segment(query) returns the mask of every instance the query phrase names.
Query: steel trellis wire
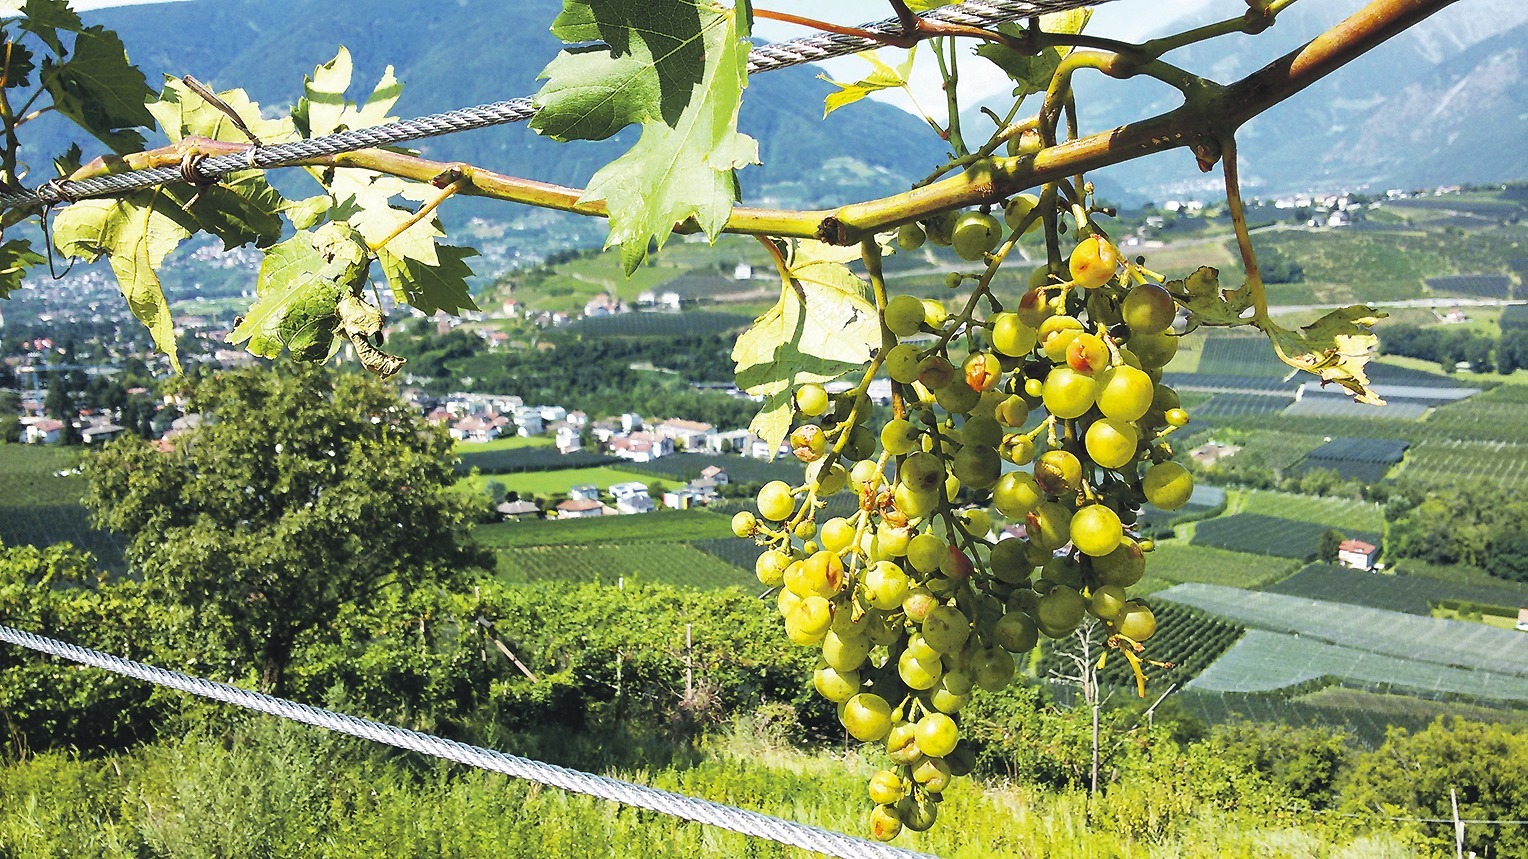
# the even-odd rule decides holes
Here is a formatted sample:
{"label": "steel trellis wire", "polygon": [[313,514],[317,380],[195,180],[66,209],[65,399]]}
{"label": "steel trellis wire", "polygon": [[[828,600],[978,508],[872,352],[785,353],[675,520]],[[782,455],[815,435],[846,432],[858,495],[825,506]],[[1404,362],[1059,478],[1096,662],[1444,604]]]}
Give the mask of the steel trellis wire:
{"label": "steel trellis wire", "polygon": [[149,665],[0,625],[0,641],[226,704],[494,772],[771,841],[845,859],[933,859],[937,857],[706,800],[602,776],[585,773],[302,704]]}
{"label": "steel trellis wire", "polygon": [[[212,182],[238,171],[289,166],[310,159],[377,147],[396,145],[426,138],[528,120],[537,110],[528,96],[324,136],[258,147],[245,153],[209,157],[185,166],[154,168],[77,180],[53,180],[29,192],[0,193],[0,210],[44,208],[57,203],[114,195],[187,179]],[[800,38],[756,47],[750,52],[749,73],[754,74],[864,51],[880,45],[872,38],[822,32]],[[1011,20],[1098,5],[1112,0],[971,0],[921,14],[928,21],[986,28]],[[890,34],[901,33],[900,22],[894,18],[863,25],[862,30]]]}

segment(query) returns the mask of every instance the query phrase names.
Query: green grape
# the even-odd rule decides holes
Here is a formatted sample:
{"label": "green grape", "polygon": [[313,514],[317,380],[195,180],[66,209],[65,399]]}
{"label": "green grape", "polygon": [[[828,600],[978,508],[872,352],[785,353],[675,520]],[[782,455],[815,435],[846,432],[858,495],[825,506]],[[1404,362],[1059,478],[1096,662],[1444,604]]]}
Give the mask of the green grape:
{"label": "green grape", "polygon": [[883,426],[880,436],[882,447],[893,456],[901,456],[914,452],[918,447],[920,434],[915,425],[908,421],[900,419],[893,419]]}
{"label": "green grape", "polygon": [[1070,273],[1075,284],[1087,289],[1094,289],[1103,285],[1113,278],[1121,262],[1117,249],[1105,238],[1095,235],[1083,240],[1074,250],[1069,261]]}
{"label": "green grape", "polygon": [[928,239],[938,246],[949,246],[952,242],[952,233],[955,220],[953,213],[942,213],[932,217],[923,223]]}
{"label": "green grape", "polygon": [[1137,421],[1151,408],[1155,391],[1149,375],[1141,370],[1127,365],[1118,365],[1107,369],[1098,376],[1099,386],[1097,397],[1098,408],[1106,417],[1123,421]]}
{"label": "green grape", "polygon": [[817,497],[826,498],[836,494],[843,489],[849,478],[849,471],[841,464],[836,462],[824,469],[825,460],[819,460],[809,464],[805,472],[807,481],[817,484]]}
{"label": "green grape", "polygon": [[903,651],[898,660],[898,676],[909,689],[920,691],[930,689],[936,684],[942,672],[942,664],[938,658],[927,660],[917,658],[911,651]]}
{"label": "green grape", "polygon": [[926,789],[935,793],[939,793],[946,789],[951,782],[952,776],[950,768],[941,757],[925,757],[913,766],[911,774],[915,782],[923,785]]}
{"label": "green grape", "polygon": [[993,503],[1002,515],[1014,519],[1025,517],[1042,502],[1046,493],[1029,473],[1017,471],[1001,475],[993,488]]}
{"label": "green grape", "polygon": [[992,528],[992,518],[986,509],[973,507],[961,510],[957,514],[961,525],[966,533],[976,537],[983,538]]}
{"label": "green grape", "polygon": [[968,556],[956,546],[950,546],[940,566],[940,571],[948,580],[961,580],[969,577],[974,570],[974,566]]}
{"label": "green grape", "polygon": [[941,653],[948,654],[956,653],[963,647],[971,632],[970,620],[958,609],[952,606],[941,605],[929,612],[922,624],[922,633],[925,641],[933,648]]}
{"label": "green grape", "polygon": [[1043,322],[1054,314],[1046,292],[1041,287],[1049,282],[1049,272],[1046,267],[1038,268],[1031,280],[1031,288],[1022,295],[1019,305],[1015,311],[1022,323],[1029,327],[1038,329]]}
{"label": "green grape", "polygon": [[1041,379],[1035,378],[1027,378],[1024,382],[1024,392],[1025,396],[1036,401],[1041,398],[1043,391],[1043,383]]}
{"label": "green grape", "polygon": [[1121,587],[1129,587],[1140,581],[1144,574],[1145,562],[1143,553],[1134,540],[1127,536],[1122,539],[1120,546],[1107,555],[1093,559],[1093,566],[1095,571],[1106,585],[1115,585]]}
{"label": "green grape", "polygon": [[1024,435],[1016,433],[1005,437],[1000,449],[1000,453],[1004,458],[1017,465],[1026,465],[1034,460],[1036,447],[1033,440]]}
{"label": "green grape", "polygon": [[999,477],[1001,461],[995,448],[981,445],[969,444],[960,449],[953,459],[952,472],[963,484],[978,489],[986,488],[993,485]]}
{"label": "green grape", "polygon": [[923,832],[931,828],[937,820],[938,808],[937,802],[927,797],[907,797],[897,804],[897,812],[906,828],[915,832]]}
{"label": "green grape", "polygon": [[1135,286],[1126,296],[1121,309],[1123,319],[1132,333],[1159,334],[1167,331],[1173,324],[1176,312],[1176,306],[1171,295],[1159,285],[1147,283]]}
{"label": "green grape", "polygon": [[1015,395],[1009,395],[1000,401],[994,411],[994,418],[1000,425],[1010,427],[1021,427],[1027,422],[1029,414],[1029,407],[1022,397]]}
{"label": "green grape", "polygon": [[853,427],[849,434],[849,438],[843,449],[843,455],[850,460],[863,460],[869,458],[875,453],[877,441],[876,435],[867,427],[862,424]]}
{"label": "green grape", "polygon": [[937,712],[926,715],[918,721],[916,730],[918,748],[925,756],[941,758],[954,750],[959,738],[958,726],[949,715]]}
{"label": "green grape", "polygon": [[862,585],[868,602],[875,608],[889,611],[900,607],[908,593],[910,584],[906,573],[897,565],[888,561],[880,561],[873,565],[865,573]]}
{"label": "green grape", "polygon": [[940,329],[948,318],[948,311],[938,299],[925,298],[920,300],[924,307],[925,321],[928,326],[936,330]]}
{"label": "green grape", "polygon": [[913,534],[908,528],[892,526],[883,522],[881,526],[873,530],[872,550],[878,559],[900,558],[906,555],[908,545]]}
{"label": "green grape", "polygon": [[945,286],[950,289],[955,289],[959,288],[964,278],[959,272],[949,272],[945,278]]}
{"label": "green grape", "polygon": [[1074,419],[1086,413],[1095,403],[1098,385],[1096,379],[1066,367],[1053,367],[1043,382],[1042,398],[1046,409],[1054,416],[1065,419]]}
{"label": "green grape", "polygon": [[732,530],[736,537],[743,538],[753,537],[759,526],[758,520],[753,513],[746,511],[740,511],[733,516],[731,523]]}
{"label": "green grape", "polygon": [[953,226],[951,238],[953,248],[961,258],[974,261],[981,259],[996,248],[1003,235],[1002,224],[990,214],[970,210],[960,215]]}
{"label": "green grape", "polygon": [[914,658],[925,660],[935,660],[941,658],[941,652],[932,646],[921,632],[912,632],[907,637],[906,652],[912,654]]}
{"label": "green grape", "polygon": [[819,596],[813,595],[802,598],[786,618],[786,630],[789,640],[800,646],[812,646],[819,645],[825,636],[831,624],[831,607],[827,600]]}
{"label": "green grape", "polygon": [[938,405],[950,414],[968,414],[980,403],[981,393],[966,384],[948,384],[935,391],[935,398]]}
{"label": "green grape", "polygon": [[[825,634],[822,644],[823,657],[829,666],[840,672],[856,671],[865,663],[872,646],[867,637],[844,637],[836,630],[831,630]],[[835,614],[835,623],[839,616],[851,616],[851,612],[846,610]]]}
{"label": "green grape", "polygon": [[901,832],[904,827],[898,811],[893,805],[883,804],[875,807],[871,812],[869,821],[871,836],[879,841],[886,842],[893,841]]}
{"label": "green grape", "polygon": [[1082,469],[1080,461],[1074,454],[1065,450],[1050,450],[1040,456],[1034,468],[1034,478],[1039,485],[1048,495],[1060,495],[1079,491],[1082,481]]}
{"label": "green grape", "polygon": [[887,328],[894,334],[900,337],[907,337],[917,334],[925,320],[925,313],[922,301],[914,296],[902,294],[891,297],[884,308],[884,318]]}
{"label": "green grape", "polygon": [[[1011,230],[1018,229],[1023,220],[1039,203],[1039,198],[1032,194],[1020,194],[1010,198],[1004,208],[1004,220],[1007,227]],[[1024,231],[1026,235],[1039,228],[1043,222],[1042,218],[1037,217],[1032,219]]]}
{"label": "green grape", "polygon": [[969,673],[957,667],[948,667],[941,679],[939,687],[955,695],[963,697],[969,696],[974,684],[974,680]]}
{"label": "green grape", "polygon": [[962,428],[962,438],[965,445],[970,446],[974,445],[995,448],[1001,443],[1003,436],[1003,429],[996,419],[990,416],[982,415],[975,415],[967,420]]}
{"label": "green grape", "polygon": [[792,535],[797,538],[803,540],[810,540],[815,537],[817,532],[816,524],[811,518],[797,523],[791,530]]}
{"label": "green grape", "polygon": [[1181,407],[1181,402],[1176,392],[1172,388],[1156,382],[1153,388],[1153,397],[1150,409],[1162,413]]}
{"label": "green grape", "polygon": [[1156,630],[1156,619],[1148,607],[1136,602],[1129,602],[1115,619],[1114,628],[1117,633],[1137,642],[1144,642],[1153,636]]}
{"label": "green grape", "polygon": [[955,368],[948,359],[941,355],[930,355],[921,360],[918,369],[917,380],[932,391],[937,391],[950,386],[956,376]]}
{"label": "green grape", "polygon": [[905,796],[906,790],[903,780],[900,776],[889,770],[880,770],[873,775],[869,783],[869,794],[871,801],[883,805],[887,805],[897,802]]}
{"label": "green grape", "polygon": [[993,692],[1000,691],[1011,683],[1015,674],[1015,666],[1012,656],[1006,651],[999,647],[983,650],[973,658],[972,663],[976,684],[982,689]]}
{"label": "green grape", "polygon": [[756,575],[761,584],[768,588],[779,587],[783,582],[786,569],[792,563],[792,559],[787,553],[777,550],[770,550],[760,554],[756,561]]}
{"label": "green grape", "polygon": [[1045,550],[1059,549],[1070,541],[1070,527],[1071,511],[1060,504],[1053,502],[1041,502],[1026,517],[1027,536],[1033,544]]}
{"label": "green grape", "polygon": [[850,698],[844,705],[841,721],[850,734],[862,742],[874,742],[884,739],[891,729],[891,706],[878,694],[861,692]]}
{"label": "green grape", "polygon": [[850,485],[856,493],[864,492],[871,487],[872,483],[879,487],[886,487],[885,481],[879,470],[875,461],[866,459],[855,464],[849,473],[849,481]]}
{"label": "green grape", "polygon": [[1011,357],[1021,357],[1031,352],[1038,343],[1039,333],[1037,329],[1026,324],[1016,312],[1000,312],[991,317],[993,346],[998,352]]}
{"label": "green grape", "polygon": [[925,574],[937,571],[947,549],[945,542],[934,533],[923,533],[914,537],[909,543],[907,555],[908,561],[915,570]]}
{"label": "green grape", "polygon": [[1135,458],[1140,438],[1134,427],[1127,422],[1110,418],[1104,418],[1091,423],[1085,435],[1085,446],[1089,457],[1098,465],[1110,469],[1119,469]]}
{"label": "green grape", "polygon": [[1084,333],[1081,322],[1070,316],[1054,316],[1047,319],[1041,324],[1038,335],[1041,350],[1047,358],[1056,363],[1066,363],[1067,351],[1073,340]]}
{"label": "green grape", "polygon": [[826,412],[830,402],[827,392],[821,385],[809,383],[798,388],[795,394],[795,399],[797,410],[806,417],[817,417]]}
{"label": "green grape", "polygon": [[1144,368],[1159,368],[1165,366],[1175,355],[1179,345],[1177,337],[1171,334],[1132,334],[1128,341],[1129,348],[1138,358]]}
{"label": "green grape", "polygon": [[818,693],[824,698],[835,703],[845,702],[860,691],[861,681],[858,671],[839,672],[830,666],[823,666],[814,671],[813,684]]}
{"label": "green grape", "polygon": [[800,603],[802,598],[798,595],[788,589],[782,589],[777,596],[777,609],[782,618],[788,619],[791,614]]}
{"label": "green grape", "polygon": [[902,464],[898,475],[899,481],[914,491],[923,492],[933,492],[944,479],[943,467],[939,458],[931,453],[922,451],[908,455]]}
{"label": "green grape", "polygon": [[789,485],[779,480],[766,483],[760,490],[757,497],[757,505],[761,515],[766,519],[777,521],[788,519],[796,509],[796,504]]}
{"label": "green grape", "polygon": [[899,482],[893,491],[893,500],[898,510],[910,519],[920,519],[931,513],[937,508],[939,497],[937,491],[920,492],[904,483]]}
{"label": "green grape", "polygon": [[856,530],[854,526],[842,517],[833,517],[824,522],[820,532],[821,543],[825,549],[835,553],[841,553],[852,544]]}
{"label": "green grape", "polygon": [[1070,525],[1072,541],[1078,550],[1087,555],[1097,557],[1109,554],[1119,546],[1123,535],[1122,526],[1118,515],[1110,508],[1101,504],[1093,504],[1081,508],[1074,514]]}
{"label": "green grape", "polygon": [[1104,585],[1092,591],[1090,601],[1090,611],[1096,616],[1105,621],[1112,620],[1122,612],[1126,605],[1125,589],[1116,585]]}
{"label": "green grape", "polygon": [[1016,539],[999,540],[992,548],[989,557],[989,567],[996,578],[1002,582],[1015,585],[1026,583],[1033,571],[1033,566],[1027,558],[1024,541]]}
{"label": "green grape", "polygon": [[918,379],[921,357],[919,348],[913,344],[901,343],[887,351],[884,365],[890,378],[894,381],[904,384],[909,384]]}
{"label": "green grape", "polygon": [[785,585],[787,589],[803,597],[814,595],[830,598],[838,594],[846,584],[846,574],[842,559],[835,553],[824,550],[788,567],[785,573]]}
{"label": "green grape", "polygon": [[1165,420],[1170,426],[1177,427],[1185,426],[1189,421],[1188,413],[1183,408],[1175,408],[1167,411],[1164,415]]}
{"label": "green grape", "polygon": [[916,223],[903,224],[898,228],[897,239],[899,246],[904,250],[912,251],[918,249],[924,244],[926,237],[924,230]]}
{"label": "green grape", "polygon": [[1036,610],[1038,622],[1048,635],[1055,637],[1069,633],[1079,625],[1086,610],[1086,601],[1077,590],[1066,586],[1057,585],[1039,599]]}
{"label": "green grape", "polygon": [[1080,589],[1082,585],[1082,568],[1080,563],[1069,555],[1054,556],[1046,560],[1042,566],[1040,578],[1044,581]]}
{"label": "green grape", "polygon": [[943,687],[941,677],[941,684],[933,688],[929,694],[929,702],[937,711],[949,714],[957,713],[967,702],[969,696],[955,693]]}
{"label": "green grape", "polygon": [[1181,464],[1169,460],[1154,465],[1145,472],[1142,478],[1142,488],[1148,502],[1164,510],[1176,510],[1188,502],[1193,493],[1193,477]]}
{"label": "green grape", "polygon": [[1021,613],[1013,612],[1004,615],[992,628],[992,640],[1005,650],[1014,653],[1027,653],[1036,646],[1038,639],[1038,629],[1030,618]]}

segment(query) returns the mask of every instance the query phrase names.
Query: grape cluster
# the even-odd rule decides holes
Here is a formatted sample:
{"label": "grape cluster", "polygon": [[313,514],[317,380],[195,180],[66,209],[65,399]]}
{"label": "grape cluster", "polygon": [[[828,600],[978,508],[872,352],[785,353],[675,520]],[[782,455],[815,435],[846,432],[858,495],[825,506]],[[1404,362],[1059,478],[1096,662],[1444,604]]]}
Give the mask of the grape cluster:
{"label": "grape cluster", "polygon": [[[1173,391],[1160,383],[1161,369],[1176,353],[1176,303],[1154,274],[1123,258],[1106,238],[1092,234],[1077,243],[1064,265],[1040,267],[1010,311],[990,292],[987,318],[950,314],[936,301],[895,294],[880,308],[888,343],[873,368],[893,382],[893,417],[875,432],[867,425],[866,384],[834,397],[813,383],[796,389],[797,424],[788,440],[795,455],[809,464],[804,486],[771,481],[757,495],[757,513],[737,513],[733,530],[768,547],[756,562],[758,579],[773,590],[790,641],[822,652],[812,683],[823,697],[835,703],[844,729],[861,742],[883,744],[892,765],[870,779],[871,832],[882,840],[933,825],[945,786],[972,768],[972,753],[960,739],[958,715],[974,689],[1000,690],[1015,678],[1016,656],[1034,649],[1040,637],[1069,636],[1090,613],[1107,627],[1109,644],[1132,661],[1156,629],[1153,613],[1126,593],[1143,576],[1149,543],[1132,533],[1144,501],[1172,511],[1188,501],[1193,481],[1163,438],[1189,420]],[[905,248],[933,239],[969,259],[984,259],[1002,239],[1003,227],[990,213],[968,212],[901,229],[899,240]],[[822,500],[847,490],[859,501],[854,515],[818,521]],[[1004,214],[1015,234],[1034,221],[1034,197],[1011,200]],[[970,347],[962,356],[950,351],[957,341]]]}

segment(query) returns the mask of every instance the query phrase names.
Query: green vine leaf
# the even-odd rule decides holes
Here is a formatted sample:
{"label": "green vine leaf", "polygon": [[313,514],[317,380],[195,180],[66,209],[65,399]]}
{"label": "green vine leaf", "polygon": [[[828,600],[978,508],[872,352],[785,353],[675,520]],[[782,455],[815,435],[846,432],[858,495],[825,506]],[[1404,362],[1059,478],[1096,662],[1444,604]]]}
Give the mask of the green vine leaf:
{"label": "green vine leaf", "polygon": [[1231,290],[1220,289],[1218,269],[1202,266],[1185,279],[1166,282],[1163,286],[1189,313],[1189,331],[1200,326],[1234,326],[1252,324],[1253,293],[1247,285]]}
{"label": "green vine leaf", "polygon": [[[1062,46],[1045,48],[1037,54],[1024,54],[998,43],[986,43],[976,48],[976,53],[998,66],[1015,84],[1012,96],[1021,100],[1032,94],[1046,91],[1061,62],[1072,49]],[[1040,29],[1047,33],[1075,35],[1081,33],[1091,17],[1092,11],[1085,8],[1050,13],[1040,16]],[[998,32],[1021,39],[1026,29],[1015,23],[1004,23],[997,27]]]}
{"label": "green vine leaf", "polygon": [[906,86],[916,54],[916,46],[907,52],[905,60],[897,67],[889,66],[872,51],[858,55],[871,64],[873,69],[869,75],[853,83],[844,83],[820,74],[818,78],[839,89],[827,95],[824,104],[824,118],[835,110],[858,101],[874,92]]}
{"label": "green vine leaf", "polygon": [[21,29],[37,36],[56,54],[63,54],[65,50],[57,31],[78,33],[84,30],[83,21],[69,5],[68,0],[26,0],[20,2],[8,1],[3,11],[24,16],[18,22]]}
{"label": "green vine leaf", "polygon": [[1312,324],[1293,332],[1268,322],[1266,330],[1280,359],[1291,366],[1320,376],[1324,384],[1332,381],[1349,391],[1359,403],[1383,405],[1384,401],[1370,389],[1365,367],[1378,340],[1371,330],[1372,326],[1387,314],[1365,305],[1354,305],[1328,313]]}
{"label": "green vine leaf", "polygon": [[357,295],[369,269],[370,251],[358,234],[346,224],[331,222],[310,233],[301,233],[268,249],[257,278],[258,300],[230,333],[228,341],[235,344],[247,342],[250,353],[272,359],[286,349],[301,361],[325,361],[339,348],[335,335],[341,324],[339,309],[342,298]]}
{"label": "green vine leaf", "polygon": [[192,218],[162,190],[149,190],[113,199],[96,199],[77,202],[65,207],[54,220],[53,239],[60,253],[92,262],[106,255],[132,312],[148,328],[158,348],[168,356],[174,369],[180,370],[171,313],[155,271],[167,256],[199,227]]}
{"label": "green vine leaf", "polygon": [[750,10],[746,1],[729,10],[696,0],[566,0],[552,32],[568,43],[603,42],[601,46],[563,51],[542,72],[548,82],[535,97],[539,109],[532,128],[555,139],[604,139],[629,124],[642,123],[642,133],[633,148],[594,174],[580,202],[606,201],[612,227],[605,246],[621,245],[624,270],[629,276],[645,258],[650,245],[662,246],[676,224],[693,218],[713,241],[725,223],[739,192],[734,170],[758,161],[757,142],[737,131],[738,112],[746,82]]}
{"label": "green vine leaf", "polygon": [[801,241],[787,265],[790,278],[784,283],[780,300],[739,337],[732,353],[739,387],[765,402],[749,428],[775,452],[789,431],[794,404],[793,390],[801,384],[830,382],[864,366],[881,339],[875,306],[865,297],[869,286],[834,257],[839,249]]}
{"label": "green vine leaf", "polygon": [[12,239],[4,242],[0,247],[0,299],[8,298],[12,292],[21,287],[24,276],[29,269],[45,262],[44,258],[32,249],[31,241],[23,239]]}
{"label": "green vine leaf", "polygon": [[[53,100],[55,110],[120,154],[142,150],[146,140],[135,128],[152,126],[155,121],[144,105],[154,96],[143,74],[128,60],[124,45],[116,34],[99,26],[77,29],[71,55],[63,63],[47,57],[43,60],[40,79]],[[64,29],[76,29],[79,19],[75,15],[70,23],[60,14],[57,19],[70,25]],[[39,30],[51,32],[51,27],[38,25]],[[33,4],[28,2],[29,22]]]}
{"label": "green vine leaf", "polygon": [[[375,253],[395,297],[430,315],[440,310],[452,314],[477,309],[466,280],[474,274],[464,261],[477,251],[438,243],[446,234],[439,219],[433,215],[409,225],[415,209],[393,203],[398,198],[422,205],[438,193],[434,187],[367,170],[350,168],[309,170],[324,186],[328,196],[289,204],[289,213],[298,224],[310,226],[327,218],[349,224],[370,248],[381,248]],[[394,121],[392,110],[403,88],[389,66],[361,106],[345,99],[354,75],[350,53],[342,47],[332,60],[316,68],[311,78],[305,79],[305,93],[291,113],[296,131],[310,137]]]}
{"label": "green vine leaf", "polygon": [[[217,184],[198,189],[175,189],[170,192],[195,218],[204,230],[219,236],[227,249],[249,244],[266,248],[279,239],[283,228],[281,214],[287,207],[286,200],[265,180],[261,170],[232,172]],[[148,104],[147,108],[174,144],[192,137],[244,142],[247,138],[228,116],[203,99],[178,79],[168,78],[159,99]],[[261,141],[267,143],[283,142],[295,136],[291,119],[263,119],[258,103],[252,101],[241,88],[217,94]]]}

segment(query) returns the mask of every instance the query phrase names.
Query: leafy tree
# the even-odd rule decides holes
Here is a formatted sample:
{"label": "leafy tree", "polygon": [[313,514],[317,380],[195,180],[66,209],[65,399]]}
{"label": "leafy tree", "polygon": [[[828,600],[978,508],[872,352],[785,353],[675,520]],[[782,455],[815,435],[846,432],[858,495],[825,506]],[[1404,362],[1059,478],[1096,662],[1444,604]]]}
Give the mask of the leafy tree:
{"label": "leafy tree", "polygon": [[1316,551],[1316,560],[1323,563],[1335,563],[1338,559],[1340,545],[1344,539],[1342,535],[1334,530],[1328,529],[1321,535]]}
{"label": "leafy tree", "polygon": [[465,568],[485,560],[466,538],[471,503],[454,492],[450,439],[377,381],[305,366],[214,375],[194,387],[190,408],[204,416],[203,424],[169,453],[137,438],[118,441],[87,462],[90,485],[87,501],[101,525],[129,535],[127,555],[134,568],[192,614],[194,623],[258,666],[260,687],[278,693],[293,651],[302,635],[320,633],[348,603],[366,603],[387,587],[410,588],[451,581]]}

